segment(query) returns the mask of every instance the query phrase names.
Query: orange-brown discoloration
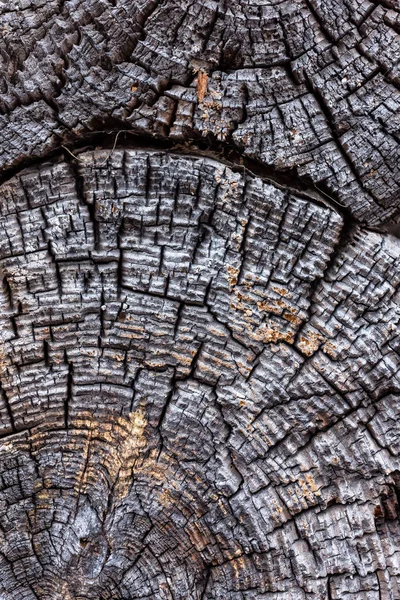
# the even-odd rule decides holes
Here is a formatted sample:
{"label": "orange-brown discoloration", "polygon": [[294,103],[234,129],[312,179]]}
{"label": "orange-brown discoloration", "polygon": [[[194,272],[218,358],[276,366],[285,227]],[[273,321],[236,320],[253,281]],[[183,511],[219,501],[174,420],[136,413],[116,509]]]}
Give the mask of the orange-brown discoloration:
{"label": "orange-brown discoloration", "polygon": [[232,287],[236,285],[238,280],[239,269],[231,266],[228,266],[227,271],[228,269],[228,281],[230,285]]}
{"label": "orange-brown discoloration", "polygon": [[198,102],[201,103],[203,102],[207,89],[208,80],[208,76],[206,72],[202,70],[201,69],[198,73],[197,82],[197,94]]}
{"label": "orange-brown discoloration", "polygon": [[274,328],[267,325],[265,325],[258,328],[257,332],[251,332],[250,335],[254,340],[259,341],[266,343],[272,342],[273,343],[278,343],[279,341],[283,341],[293,345],[294,340],[294,336],[293,332],[285,332]]}
{"label": "orange-brown discoloration", "polygon": [[288,311],[283,313],[282,317],[289,322],[296,326],[299,326],[302,322],[302,320],[297,316],[288,310]]}
{"label": "orange-brown discoloration", "polygon": [[287,290],[283,288],[275,287],[271,288],[277,293],[282,296],[291,297],[291,293]]}
{"label": "orange-brown discoloration", "polygon": [[280,314],[282,312],[280,307],[278,305],[278,301],[273,304],[271,304],[266,301],[257,301],[257,306],[260,311],[264,311],[276,314]]}

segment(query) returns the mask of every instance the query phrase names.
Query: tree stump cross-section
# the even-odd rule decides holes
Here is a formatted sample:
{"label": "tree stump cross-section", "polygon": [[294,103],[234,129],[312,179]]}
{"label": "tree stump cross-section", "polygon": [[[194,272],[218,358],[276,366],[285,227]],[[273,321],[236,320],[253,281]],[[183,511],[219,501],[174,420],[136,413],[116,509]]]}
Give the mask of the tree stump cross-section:
{"label": "tree stump cross-section", "polygon": [[252,0],[173,2],[169,0],[20,0],[16,4],[0,1],[0,132],[0,600],[400,600],[400,393],[399,294],[400,272],[398,143],[400,28],[398,0]]}

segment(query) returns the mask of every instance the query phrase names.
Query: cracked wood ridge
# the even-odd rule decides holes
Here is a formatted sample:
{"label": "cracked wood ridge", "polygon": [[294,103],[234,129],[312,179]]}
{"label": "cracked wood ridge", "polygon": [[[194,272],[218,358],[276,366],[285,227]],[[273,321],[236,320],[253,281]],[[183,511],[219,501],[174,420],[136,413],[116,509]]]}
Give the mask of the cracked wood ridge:
{"label": "cracked wood ridge", "polygon": [[400,374],[399,367],[400,199],[399,142],[400,130],[400,1],[394,0],[0,0],[0,600],[400,600]]}

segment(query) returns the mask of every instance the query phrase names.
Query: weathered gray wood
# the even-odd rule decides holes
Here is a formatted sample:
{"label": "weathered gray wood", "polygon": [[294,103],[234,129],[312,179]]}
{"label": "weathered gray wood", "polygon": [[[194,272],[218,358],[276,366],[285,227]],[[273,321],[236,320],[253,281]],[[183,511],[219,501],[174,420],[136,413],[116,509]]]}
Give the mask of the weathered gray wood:
{"label": "weathered gray wood", "polygon": [[399,318],[400,242],[394,234],[399,211],[398,128],[399,6],[397,0],[310,0],[202,2],[69,0],[12,4],[0,1],[1,110],[0,261],[0,600],[305,600],[400,600],[400,428]]}
{"label": "weathered gray wood", "polygon": [[361,221],[370,226],[377,226],[394,216],[399,207],[399,174],[398,153],[400,93],[398,89],[400,50],[398,0],[284,0],[263,2],[242,0],[183,0],[179,2],[148,0],[50,0],[33,2],[2,0],[2,15],[0,99],[2,135],[1,166],[14,165],[29,155],[41,156],[67,139],[75,140],[92,131],[133,127],[138,131],[178,140],[201,136],[234,144],[242,153],[278,170],[290,169],[332,194]]}

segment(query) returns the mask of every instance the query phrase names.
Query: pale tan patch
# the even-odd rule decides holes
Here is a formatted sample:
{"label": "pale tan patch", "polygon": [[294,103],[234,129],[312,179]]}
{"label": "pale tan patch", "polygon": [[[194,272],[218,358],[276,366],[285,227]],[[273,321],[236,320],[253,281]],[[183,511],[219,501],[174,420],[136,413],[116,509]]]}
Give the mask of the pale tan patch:
{"label": "pale tan patch", "polygon": [[311,474],[307,474],[304,479],[300,479],[298,482],[300,487],[301,493],[303,497],[311,502],[315,502],[315,497],[321,496],[321,493]]}
{"label": "pale tan patch", "polygon": [[320,346],[322,342],[326,341],[324,337],[321,334],[313,332],[308,332],[306,336],[301,336],[298,346],[301,352],[307,356],[311,356],[317,351]]}
{"label": "pale tan patch", "polygon": [[332,357],[336,357],[337,353],[336,350],[337,350],[335,345],[334,344],[330,342],[326,342],[323,346],[322,348],[323,352],[327,354]]}
{"label": "pale tan patch", "polygon": [[147,443],[145,432],[147,421],[144,410],[141,408],[131,413],[126,417],[118,417],[115,423],[93,421],[91,414],[80,414],[74,425],[87,431],[88,435],[84,442],[83,455],[81,470],[77,474],[75,489],[76,494],[87,493],[89,489],[98,478],[97,465],[99,459],[104,463],[111,478],[115,483],[114,495],[120,499],[127,495],[131,482],[131,473],[135,463]]}

